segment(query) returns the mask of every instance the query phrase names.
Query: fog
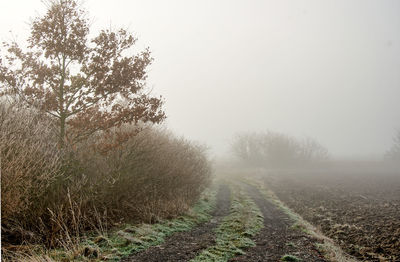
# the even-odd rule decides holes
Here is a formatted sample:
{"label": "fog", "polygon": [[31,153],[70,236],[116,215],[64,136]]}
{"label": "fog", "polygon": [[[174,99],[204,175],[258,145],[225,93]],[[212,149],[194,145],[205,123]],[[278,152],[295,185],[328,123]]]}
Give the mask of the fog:
{"label": "fog", "polygon": [[[222,155],[228,152],[232,138],[236,133],[271,130],[301,137],[309,136],[325,146],[334,157],[380,157],[391,147],[396,130],[400,125],[400,1],[344,1],[231,1],[227,0],[211,1],[176,0],[166,1],[112,1],[86,0],[83,4],[89,11],[93,29],[127,27],[138,35],[138,49],[149,46],[155,60],[150,69],[148,83],[155,94],[165,97],[165,109],[168,116],[166,125],[178,134],[208,144],[213,155]],[[1,1],[0,39],[8,41],[14,38],[22,41],[29,33],[29,17],[34,17],[46,9],[41,0],[23,1]]]}

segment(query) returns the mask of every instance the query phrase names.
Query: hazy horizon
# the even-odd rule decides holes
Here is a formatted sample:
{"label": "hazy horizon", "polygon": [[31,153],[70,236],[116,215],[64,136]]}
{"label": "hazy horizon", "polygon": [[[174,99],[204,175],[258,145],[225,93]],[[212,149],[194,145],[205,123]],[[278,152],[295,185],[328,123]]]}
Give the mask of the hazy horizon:
{"label": "hazy horizon", "polygon": [[[88,9],[92,24],[93,33],[102,28],[112,28],[127,27],[138,36],[138,51],[149,46],[155,60],[149,71],[148,86],[166,99],[165,109],[168,116],[166,125],[179,135],[210,145],[214,156],[227,153],[232,136],[239,132],[257,132],[269,130],[286,133],[297,137],[310,136],[326,146],[334,157],[380,157],[390,148],[395,131],[400,127],[400,1],[295,1],[182,1],[103,1],[85,0],[82,6]],[[8,41],[14,37],[20,42],[28,37],[30,19],[44,12],[46,8],[41,0],[23,1],[1,1],[0,6],[4,13],[0,19],[0,41]]]}

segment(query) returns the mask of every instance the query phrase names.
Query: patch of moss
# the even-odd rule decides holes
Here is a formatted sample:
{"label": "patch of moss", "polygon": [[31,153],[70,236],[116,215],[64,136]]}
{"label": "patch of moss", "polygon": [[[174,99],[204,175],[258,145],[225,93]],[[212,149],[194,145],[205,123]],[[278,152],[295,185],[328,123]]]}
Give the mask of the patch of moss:
{"label": "patch of moss", "polygon": [[296,247],[296,244],[292,242],[288,242],[287,244],[286,242],[286,245],[292,247]]}
{"label": "patch of moss", "polygon": [[299,222],[296,222],[292,224],[291,228],[297,230],[298,230],[307,234],[311,234],[309,230],[306,228],[304,224]]}
{"label": "patch of moss", "polygon": [[291,255],[284,255],[283,257],[282,255],[281,261],[297,262],[301,261],[301,259],[296,257],[297,256]]}

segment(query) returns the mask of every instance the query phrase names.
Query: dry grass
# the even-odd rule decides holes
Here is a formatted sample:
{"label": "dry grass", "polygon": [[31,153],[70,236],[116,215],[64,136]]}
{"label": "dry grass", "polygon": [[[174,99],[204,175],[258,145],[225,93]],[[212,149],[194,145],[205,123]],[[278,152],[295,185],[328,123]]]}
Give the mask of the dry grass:
{"label": "dry grass", "polygon": [[[120,127],[107,134],[98,133],[84,141],[61,149],[57,145],[57,141],[52,122],[40,113],[13,105],[1,103],[0,108],[0,127],[2,210],[2,242],[4,247],[26,243],[44,244],[49,247],[61,246],[73,250],[84,232],[91,230],[105,231],[114,225],[127,222],[156,222],[162,218],[173,217],[182,213],[197,201],[201,193],[210,181],[210,167],[204,147],[192,143],[182,138],[178,138],[166,130],[149,126],[134,127],[130,126]],[[122,142],[118,141],[120,133],[130,133],[135,135],[127,136]],[[99,149],[99,145],[112,145],[105,151]]]}
{"label": "dry grass", "polygon": [[[42,225],[42,221],[36,219],[42,216],[45,208],[44,203],[38,200],[44,198],[47,190],[60,173],[61,164],[59,151],[55,142],[57,139],[54,134],[51,121],[37,112],[19,108],[14,104],[0,104],[0,128],[1,172],[1,190],[2,200],[1,205],[2,227],[2,239],[11,241],[15,238],[25,240],[32,240],[35,236],[32,232]],[[31,228],[27,224],[31,224],[36,228]]]}

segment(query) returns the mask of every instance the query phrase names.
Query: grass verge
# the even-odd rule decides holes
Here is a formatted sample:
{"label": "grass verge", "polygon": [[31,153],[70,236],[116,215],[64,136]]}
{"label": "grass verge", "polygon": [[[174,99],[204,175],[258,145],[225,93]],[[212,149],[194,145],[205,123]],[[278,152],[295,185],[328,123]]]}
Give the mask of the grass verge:
{"label": "grass verge", "polygon": [[42,249],[42,252],[34,254],[15,254],[13,258],[18,258],[18,261],[118,261],[130,255],[144,250],[152,246],[160,244],[164,242],[165,238],[177,232],[188,231],[198,224],[208,221],[211,217],[210,213],[215,209],[216,201],[216,189],[214,187],[205,191],[196,205],[192,208],[186,214],[170,220],[164,220],[157,224],[125,225],[116,229],[111,232],[104,232],[101,234],[94,234],[86,236],[82,240],[77,246],[61,249],[48,250]]}
{"label": "grass verge", "polygon": [[261,212],[255,203],[246,195],[241,191],[239,187],[234,187],[232,190],[232,202],[229,215],[225,217],[220,225],[216,230],[216,244],[202,251],[198,256],[191,260],[191,262],[212,261],[227,261],[231,258],[237,255],[244,254],[243,249],[254,246],[255,244],[251,239],[263,226],[263,217]]}

